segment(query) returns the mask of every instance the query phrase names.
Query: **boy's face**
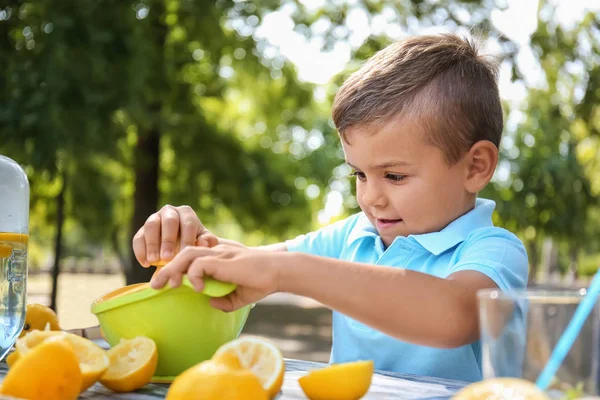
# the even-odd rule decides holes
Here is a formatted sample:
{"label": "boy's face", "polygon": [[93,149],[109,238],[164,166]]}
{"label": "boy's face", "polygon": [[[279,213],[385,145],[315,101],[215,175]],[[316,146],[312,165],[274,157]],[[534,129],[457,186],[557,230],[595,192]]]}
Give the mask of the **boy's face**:
{"label": "boy's face", "polygon": [[466,157],[450,167],[445,160],[443,152],[438,148],[425,143],[426,134],[418,123],[410,117],[396,119],[385,125],[373,128],[357,127],[349,129],[346,134],[349,144],[342,140],[346,161],[354,170],[356,176],[357,202],[378,232],[386,246],[390,245],[396,237],[438,231],[473,207],[474,196],[465,187],[468,175],[468,168]]}

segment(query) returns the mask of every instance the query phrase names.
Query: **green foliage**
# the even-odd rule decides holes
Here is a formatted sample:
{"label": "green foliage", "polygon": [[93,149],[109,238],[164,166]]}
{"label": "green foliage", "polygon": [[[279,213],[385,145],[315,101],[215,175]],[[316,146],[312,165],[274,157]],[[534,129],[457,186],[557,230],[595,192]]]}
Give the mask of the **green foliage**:
{"label": "green foliage", "polygon": [[[513,132],[508,132],[503,151],[504,167],[510,167],[510,178],[504,181],[498,181],[485,192],[498,200],[498,217],[507,228],[520,233],[532,247],[543,237],[552,237],[560,245],[562,262],[559,267],[564,271],[582,257],[581,251],[598,252],[597,238],[600,233],[599,205],[600,181],[598,159],[600,148],[596,129],[598,124],[599,60],[590,55],[600,47],[598,17],[591,13],[583,17],[575,27],[567,29],[557,24],[553,5],[541,1],[537,29],[531,37],[532,48],[538,59],[543,72],[543,85],[529,88],[525,103],[513,110],[520,120]],[[529,261],[536,267],[540,259],[533,258]],[[585,269],[589,274],[590,266],[586,265]]]}
{"label": "green foliage", "polygon": [[[274,47],[254,33],[269,12],[290,9],[295,31],[321,43],[325,51],[350,38],[353,31],[350,15],[360,8],[374,27],[385,20],[409,34],[440,25],[452,30],[461,26],[497,39],[513,67],[513,79],[523,79],[518,63],[512,58],[516,47],[495,29],[489,16],[502,2],[457,0],[433,1],[412,0],[348,2],[326,2],[316,10],[299,1],[161,0],[127,1],[106,0],[0,1],[0,150],[25,166],[32,184],[32,248],[41,262],[44,249],[51,249],[56,229],[56,196],[66,184],[65,256],[87,254],[110,247],[130,274],[137,268],[129,258],[131,236],[149,213],[164,204],[190,204],[217,234],[233,235],[255,245],[284,239],[315,227],[316,215],[329,191],[341,189],[348,214],[357,206],[351,195],[352,186],[340,168],[339,140],[329,118],[329,105],[342,80],[372,54],[390,43],[398,33],[375,29],[363,43],[351,43],[352,62],[323,89],[328,97],[321,103],[314,100],[315,85],[299,81],[295,67]],[[597,198],[600,194],[600,64],[594,54],[600,53],[598,15],[584,15],[575,27],[568,29],[554,23],[552,6],[541,1],[538,27],[530,42],[543,71],[543,86],[530,86],[525,104],[512,106],[511,115],[522,114],[515,129],[508,129],[501,164],[509,170],[509,177],[490,186],[483,194],[498,201],[497,222],[516,232],[534,249],[548,235],[561,243],[561,259],[592,259],[599,250],[600,214]],[[307,198],[304,190],[312,183],[321,188],[319,197]],[[313,29],[315,22],[324,27],[318,35]]]}
{"label": "green foliage", "polygon": [[[67,189],[67,241],[91,242],[112,246],[117,253],[129,252],[130,234],[139,227],[129,223],[136,210],[155,210],[163,203],[189,204],[199,210],[204,220],[215,222],[214,216],[224,214],[246,230],[265,230],[270,238],[311,227],[310,206],[306,196],[294,186],[294,178],[301,172],[321,185],[328,179],[329,157],[318,151],[301,151],[294,159],[313,158],[316,169],[289,161],[290,131],[293,127],[310,131],[314,126],[326,126],[327,116],[313,104],[312,86],[298,82],[293,68],[282,60],[267,60],[250,33],[276,3],[245,4],[226,1],[165,1],[127,2],[107,1],[24,2],[14,1],[2,4],[2,44],[0,48],[1,76],[0,148],[26,166],[32,183],[32,210],[43,219],[35,222],[42,242],[48,244],[54,233],[55,205],[53,201],[64,184]],[[148,186],[135,187],[135,183],[151,164],[159,164],[158,180]],[[270,137],[276,151],[244,136],[248,127],[263,124],[256,134]],[[146,145],[151,138],[159,141],[159,154],[149,153]],[[250,105],[244,112],[234,106],[236,97]],[[251,29],[242,34],[233,29],[236,21]],[[69,245],[67,257],[77,248]],[[289,137],[279,141],[282,131]],[[161,197],[152,193],[160,187]],[[331,128],[320,135],[332,135]]]}

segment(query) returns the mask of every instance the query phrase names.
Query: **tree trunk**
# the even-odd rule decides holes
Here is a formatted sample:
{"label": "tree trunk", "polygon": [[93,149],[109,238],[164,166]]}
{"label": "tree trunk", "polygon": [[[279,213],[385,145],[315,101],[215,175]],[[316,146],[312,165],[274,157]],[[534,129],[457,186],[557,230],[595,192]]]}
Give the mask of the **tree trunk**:
{"label": "tree trunk", "polygon": [[[166,82],[166,73],[164,63],[164,52],[168,28],[162,19],[166,12],[162,2],[155,2],[153,10],[149,15],[151,28],[148,33],[157,50],[150,55],[148,59],[152,66],[152,74],[147,81],[148,93],[143,95],[148,110],[152,120],[150,125],[137,124],[139,131],[137,144],[134,153],[134,167],[135,183],[134,208],[130,233],[130,244],[136,232],[142,227],[149,216],[157,211],[159,194],[158,186],[159,172],[159,148],[161,133],[160,127],[163,95],[168,88]],[[142,268],[137,261],[129,245],[129,256],[130,262],[126,269],[126,284],[131,284],[149,281],[155,268]]]}
{"label": "tree trunk", "polygon": [[66,174],[62,173],[62,178],[63,182],[62,187],[56,199],[57,205],[56,230],[55,243],[55,257],[52,272],[52,287],[50,307],[56,311],[57,309],[58,279],[60,271],[60,262],[62,250],[62,242],[64,219],[65,193],[67,184]]}
{"label": "tree trunk", "polygon": [[529,280],[528,284],[536,282],[539,263],[539,253],[536,240],[532,240],[527,242],[527,249],[530,267]]}
{"label": "tree trunk", "polygon": [[[152,127],[147,132],[139,135],[138,142],[134,154],[135,159],[134,163],[135,183],[134,206],[134,211],[130,234],[131,240],[137,231],[142,227],[149,216],[153,213],[157,211],[158,201],[159,146],[160,138],[160,130],[156,127]],[[153,273],[154,268],[142,268],[136,259],[132,251],[130,249],[130,264],[126,270],[126,284],[131,284],[149,281]]]}

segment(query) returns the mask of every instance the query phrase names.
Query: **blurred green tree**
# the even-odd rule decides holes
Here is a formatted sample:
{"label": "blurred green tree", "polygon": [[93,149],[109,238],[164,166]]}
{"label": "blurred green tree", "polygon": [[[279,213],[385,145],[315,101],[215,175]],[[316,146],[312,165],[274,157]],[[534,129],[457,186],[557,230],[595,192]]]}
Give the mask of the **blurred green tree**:
{"label": "blurred green tree", "polygon": [[516,114],[516,129],[509,133],[504,148],[504,166],[510,168],[510,177],[489,190],[498,201],[498,213],[502,224],[521,235],[527,245],[532,270],[529,278],[536,279],[542,240],[550,236],[558,243],[564,243],[573,273],[577,273],[577,261],[582,250],[597,251],[593,246],[600,231],[600,222],[597,218],[600,190],[600,170],[598,162],[600,155],[600,110],[599,103],[600,63],[594,55],[600,50],[599,17],[591,12],[584,16],[572,27],[562,27],[555,18],[556,8],[551,2],[541,1],[539,5],[538,26],[531,39],[531,45],[541,68],[541,74],[536,85],[529,88],[525,102],[512,110]]}
{"label": "blurred green tree", "polygon": [[[11,1],[0,5],[2,44],[0,48],[2,62],[0,130],[2,149],[19,155],[20,161],[30,167],[32,186],[43,176],[56,184],[39,199],[43,201],[53,198],[57,203],[48,208],[47,218],[57,218],[55,233],[55,283],[61,255],[64,220],[71,217],[84,227],[85,237],[81,241],[98,239],[112,243],[118,253],[129,253],[130,237],[161,204],[166,202],[187,203],[200,210],[209,222],[221,203],[245,229],[262,228],[276,235],[293,226],[300,228],[310,225],[308,200],[294,187],[295,167],[287,159],[257,145],[257,141],[241,141],[233,123],[241,113],[236,110],[222,111],[232,93],[239,93],[252,104],[260,100],[268,105],[263,109],[252,110],[259,134],[274,128],[283,111],[289,114],[286,127],[312,125],[330,131],[326,119],[313,110],[311,86],[299,83],[291,67],[277,63],[275,67],[256,50],[256,43],[249,34],[241,36],[225,22],[242,18],[251,28],[258,23],[257,14],[268,11],[269,3],[259,10],[252,4],[223,1],[216,2],[162,1],[134,2],[102,1],[31,2]],[[131,256],[121,254],[129,283],[147,280],[151,272],[139,268]],[[316,180],[326,179],[324,170],[303,169]]]}
{"label": "blurred green tree", "polygon": [[[371,18],[382,18],[414,31],[417,24],[479,25],[484,29],[491,27],[482,1],[450,1],[445,5],[419,1],[399,1],[394,5],[373,1],[357,4],[327,3],[322,9],[310,10],[300,2],[261,2],[162,0],[131,1],[39,1],[3,1],[0,5],[1,60],[0,129],[1,149],[18,153],[23,164],[28,164],[33,186],[40,182],[40,201],[56,200],[54,205],[34,208],[50,219],[55,219],[55,278],[58,274],[64,221],[72,219],[84,227],[81,242],[93,240],[110,243],[123,261],[128,283],[148,280],[151,272],[139,268],[129,253],[131,236],[160,205],[168,202],[190,204],[210,223],[227,217],[248,230],[260,229],[272,236],[296,233],[308,228],[312,220],[306,216],[319,200],[310,204],[302,191],[310,184],[328,186],[331,169],[340,163],[334,131],[328,119],[328,110],[313,101],[313,85],[298,82],[294,68],[278,51],[253,35],[263,18],[272,11],[291,6],[296,31],[312,37],[311,24],[328,19],[330,27],[321,35],[324,48],[348,39],[352,28],[350,14],[360,8]],[[353,53],[361,60],[391,40],[387,33],[375,33]]]}

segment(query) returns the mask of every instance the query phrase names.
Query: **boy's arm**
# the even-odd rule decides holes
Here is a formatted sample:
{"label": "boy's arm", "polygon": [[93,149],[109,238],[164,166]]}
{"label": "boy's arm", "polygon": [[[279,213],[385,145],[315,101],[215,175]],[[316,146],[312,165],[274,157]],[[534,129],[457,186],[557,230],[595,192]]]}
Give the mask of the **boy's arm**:
{"label": "boy's arm", "polygon": [[287,245],[284,243],[277,243],[273,244],[256,247],[258,249],[269,251],[280,252],[287,252],[288,250]]}
{"label": "boy's arm", "polygon": [[[285,263],[289,268],[280,268],[282,289],[307,295],[357,320],[402,340],[438,347],[453,347],[471,343],[479,338],[478,307],[476,294],[479,289],[497,288],[503,291],[522,290],[527,286],[529,266],[527,254],[521,241],[513,234],[500,228],[488,227],[473,232],[456,251],[453,263],[437,277],[399,268],[367,265],[326,259],[299,254],[292,257]],[[279,260],[288,258],[286,254],[278,256]]]}
{"label": "boy's arm", "polygon": [[481,272],[466,270],[460,270],[444,279],[422,273],[395,267],[357,263],[297,252],[277,252],[233,246],[220,245],[212,248],[202,247],[188,247],[176,256],[174,260],[155,274],[151,281],[151,287],[159,289],[169,282],[173,288],[181,285],[181,277],[186,274],[197,291],[204,289],[202,280],[205,276],[239,285],[237,290],[224,297],[211,299],[211,305],[224,311],[228,312],[258,301],[271,293],[286,292],[309,297],[331,308],[384,333],[402,340],[433,347],[451,348],[471,343],[478,339],[478,317],[476,299],[476,290],[497,287],[494,281]]}
{"label": "boy's arm", "polygon": [[[283,252],[287,251],[287,247],[285,243],[274,243],[274,244],[252,247],[254,248],[262,250],[279,252]],[[226,245],[231,246],[247,248],[244,244],[228,239],[218,238],[218,244]]]}
{"label": "boy's arm", "polygon": [[[308,233],[284,242],[261,246],[251,248],[277,252],[298,251],[315,255],[333,257],[335,258],[339,256],[339,250],[342,246],[348,231],[356,221],[358,214],[351,217],[337,222],[313,232]],[[218,238],[218,244],[248,248],[245,245],[228,239]]]}
{"label": "boy's arm", "polygon": [[[502,290],[522,289],[526,286],[528,271],[527,256],[521,241],[494,228],[481,231],[479,235],[464,243],[453,265],[448,265],[443,278],[390,266],[371,265],[339,260],[335,258],[295,251],[306,246],[288,246],[288,252],[276,252],[232,246],[190,247],[185,249],[168,265],[160,270],[151,281],[151,286],[156,289],[163,287],[169,280],[175,288],[181,283],[181,276],[186,273],[197,291],[203,289],[202,277],[211,276],[215,279],[237,284],[239,289],[224,297],[211,299],[211,305],[224,311],[232,311],[253,303],[274,292],[282,291],[310,297],[335,310],[398,339],[435,347],[454,347],[471,343],[478,338],[478,318],[476,292],[481,289],[498,287]],[[311,237],[318,244],[319,235]]]}
{"label": "boy's arm", "polygon": [[471,343],[479,338],[479,333],[476,292],[481,289],[498,287],[493,280],[481,273],[474,271],[460,271],[444,279],[413,271],[391,267],[367,265],[298,253],[288,253],[279,260],[279,290],[312,298],[333,309],[391,336],[422,345],[451,348]]}

